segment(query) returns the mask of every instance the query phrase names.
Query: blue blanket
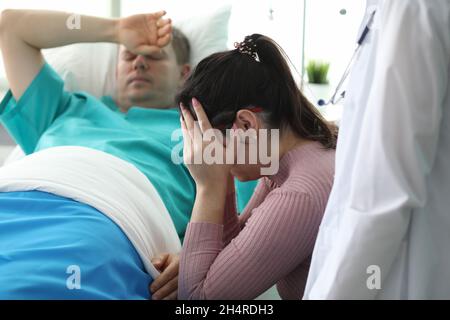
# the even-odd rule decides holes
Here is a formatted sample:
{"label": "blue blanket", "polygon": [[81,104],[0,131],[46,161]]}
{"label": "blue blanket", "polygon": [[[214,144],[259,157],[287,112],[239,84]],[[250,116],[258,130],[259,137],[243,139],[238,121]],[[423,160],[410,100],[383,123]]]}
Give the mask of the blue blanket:
{"label": "blue blanket", "polygon": [[38,191],[0,193],[0,299],[150,299],[148,287],[152,279],[146,272],[137,252],[126,236],[116,224],[96,209],[73,200]]}

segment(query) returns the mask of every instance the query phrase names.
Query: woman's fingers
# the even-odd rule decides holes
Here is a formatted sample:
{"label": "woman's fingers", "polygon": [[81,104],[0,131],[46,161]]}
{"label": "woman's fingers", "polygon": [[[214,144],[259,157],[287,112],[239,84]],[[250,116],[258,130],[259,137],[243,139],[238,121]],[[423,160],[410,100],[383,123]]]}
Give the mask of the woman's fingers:
{"label": "woman's fingers", "polygon": [[183,138],[183,144],[184,142],[183,149],[183,156],[185,164],[189,164],[192,163],[193,154],[192,153],[192,139],[188,131],[184,120],[182,116],[180,116],[180,120]]}
{"label": "woman's fingers", "polygon": [[188,130],[192,128],[193,126],[193,120],[192,116],[189,111],[183,103],[181,103],[180,106],[181,111],[182,115],[185,125]]}
{"label": "woman's fingers", "polygon": [[172,263],[155,279],[150,287],[151,291],[154,292],[158,291],[158,290],[164,286],[176,276],[177,278],[179,265],[178,260],[177,260]]}
{"label": "woman's fingers", "polygon": [[192,127],[192,117],[189,118],[190,114],[189,112],[183,104],[180,104],[181,116],[180,118],[183,135],[185,139],[184,141],[186,141],[186,138],[192,139],[191,132],[189,128]]}
{"label": "woman's fingers", "polygon": [[182,113],[183,119],[181,119],[184,141],[184,156],[185,164],[199,164],[202,160],[202,153],[205,143],[211,143],[211,139],[210,134],[211,132],[215,135],[214,131],[207,132],[213,129],[200,103],[194,98],[192,104],[193,102],[194,109],[199,121],[195,121],[189,109],[187,109],[182,103],[180,106]]}
{"label": "woman's fingers", "polygon": [[181,115],[180,120],[181,126],[183,138],[185,145],[186,147],[186,144],[191,142],[191,137],[188,131],[184,120],[182,116]]}
{"label": "woman's fingers", "polygon": [[171,298],[169,297],[175,297],[172,299],[176,299],[176,295],[178,288],[178,276],[176,276],[169,281],[163,286],[154,293],[152,295],[152,299],[155,300],[160,300],[164,299],[167,300]]}
{"label": "woman's fingers", "polygon": [[163,267],[164,267],[170,255],[171,254],[162,254],[157,257],[154,257],[151,261],[152,263],[160,272],[163,271]]}
{"label": "woman's fingers", "polygon": [[194,138],[194,128],[199,125],[197,124],[189,110],[182,104],[180,106],[181,108],[184,121],[186,128],[192,139]]}
{"label": "woman's fingers", "polygon": [[150,290],[154,299],[163,299],[174,291],[176,291],[178,287],[179,258],[177,256],[173,256],[169,262],[168,266],[165,269],[153,282],[150,287]]}
{"label": "woman's fingers", "polygon": [[192,104],[198,120],[199,126],[203,134],[206,130],[212,129],[212,127],[208,118],[200,102],[195,98],[192,99]]}
{"label": "woman's fingers", "polygon": [[177,300],[178,296],[178,289],[176,290],[170,294],[165,298],[162,300]]}
{"label": "woman's fingers", "polygon": [[180,120],[181,128],[183,132],[183,137],[186,130],[187,130],[186,125],[182,116],[180,116]]}

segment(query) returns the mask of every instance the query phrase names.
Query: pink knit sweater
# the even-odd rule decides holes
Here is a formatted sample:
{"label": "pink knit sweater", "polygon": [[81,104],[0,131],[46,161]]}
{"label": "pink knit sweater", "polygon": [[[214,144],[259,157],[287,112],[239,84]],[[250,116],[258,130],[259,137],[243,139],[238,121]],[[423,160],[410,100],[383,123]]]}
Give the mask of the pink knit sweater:
{"label": "pink knit sweater", "polygon": [[284,155],[280,162],[279,172],[273,176],[261,179],[252,197],[241,216],[236,214],[235,195],[229,195],[226,201],[223,225],[199,222],[189,223],[185,236],[180,262],[179,285],[179,299],[254,299],[275,284],[281,297],[285,299],[301,299],[304,291],[312,253],[319,227],[333,183],[335,150],[325,150],[317,141],[297,147]]}

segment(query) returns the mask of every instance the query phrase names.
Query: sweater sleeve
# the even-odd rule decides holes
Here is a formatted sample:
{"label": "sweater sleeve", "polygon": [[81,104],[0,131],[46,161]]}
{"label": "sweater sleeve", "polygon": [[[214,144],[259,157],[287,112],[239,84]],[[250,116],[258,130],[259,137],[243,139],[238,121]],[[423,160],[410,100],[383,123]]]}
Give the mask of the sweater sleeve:
{"label": "sweater sleeve", "polygon": [[308,257],[312,252],[322,215],[318,210],[310,195],[304,193],[284,192],[276,190],[268,194],[264,201],[259,207],[252,210],[251,215],[245,226],[229,244],[224,247],[223,240],[223,225],[199,222],[189,224],[186,234],[180,261],[179,288],[179,299],[254,299],[288,274]]}

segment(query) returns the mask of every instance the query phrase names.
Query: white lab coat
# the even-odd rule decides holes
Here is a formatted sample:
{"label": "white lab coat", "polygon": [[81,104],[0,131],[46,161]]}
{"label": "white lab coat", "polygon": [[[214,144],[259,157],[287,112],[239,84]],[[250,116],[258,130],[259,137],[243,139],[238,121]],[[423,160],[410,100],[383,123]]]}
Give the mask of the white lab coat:
{"label": "white lab coat", "polygon": [[[315,247],[304,299],[450,299],[450,102],[449,98],[450,22],[450,0],[388,0],[384,1],[370,1],[368,10],[372,10],[374,3],[379,2],[374,25],[364,44],[350,76],[337,150],[335,181]],[[379,270],[381,283],[376,281]]]}

